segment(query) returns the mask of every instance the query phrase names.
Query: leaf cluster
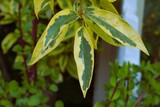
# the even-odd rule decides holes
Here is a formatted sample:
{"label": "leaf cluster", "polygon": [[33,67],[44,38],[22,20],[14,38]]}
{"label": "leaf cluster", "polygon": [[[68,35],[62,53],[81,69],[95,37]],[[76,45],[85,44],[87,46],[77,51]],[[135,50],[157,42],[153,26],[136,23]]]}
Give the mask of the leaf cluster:
{"label": "leaf cluster", "polygon": [[128,63],[125,63],[121,66],[119,66],[117,60],[115,63],[111,64],[110,76],[109,83],[105,83],[104,87],[106,91],[106,101],[104,102],[97,102],[99,103],[95,104],[95,107],[130,107],[154,107],[160,104],[160,94],[159,92],[160,88],[160,84],[159,80],[160,76],[159,68],[160,64],[158,61],[158,63],[152,64],[148,62],[142,62],[140,66]]}
{"label": "leaf cluster", "polygon": [[[97,42],[99,37],[101,38],[108,43],[115,46],[129,46],[135,48],[137,48],[141,50],[148,55],[149,54],[137,32],[126,22],[121,18],[111,2],[115,1],[113,0],[73,0],[75,1],[69,0],[70,1],[64,0],[57,0],[59,1],[55,2],[52,0],[47,1],[43,0],[34,0],[34,7],[35,13],[38,19],[38,15],[41,11],[47,5],[51,5],[57,3],[58,3],[62,10],[57,12],[51,19],[46,28],[42,34],[35,47],[30,61],[29,64],[32,65],[55,49],[63,41],[66,36],[67,33],[70,32],[69,26],[73,24],[77,23],[80,25],[76,30],[76,32],[74,32],[74,58],[76,63],[78,75],[78,77],[83,95],[85,97],[88,89],[89,89],[91,83],[94,67],[94,49],[97,49]],[[51,6],[50,8],[53,10]]]}

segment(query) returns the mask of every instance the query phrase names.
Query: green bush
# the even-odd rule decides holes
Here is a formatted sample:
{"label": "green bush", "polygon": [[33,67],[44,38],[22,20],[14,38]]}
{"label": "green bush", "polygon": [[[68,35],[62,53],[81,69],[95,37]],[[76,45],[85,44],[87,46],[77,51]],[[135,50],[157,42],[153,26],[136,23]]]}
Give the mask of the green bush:
{"label": "green bush", "polygon": [[95,107],[155,107],[159,105],[160,103],[160,91],[159,93],[160,87],[160,80],[159,82],[160,76],[160,71],[159,69],[160,63],[158,62],[154,64],[148,63],[150,62],[142,62],[140,66],[128,63],[125,63],[120,67],[117,61],[113,64],[111,64],[110,77],[109,82],[104,85],[104,89],[106,90],[106,101],[104,102],[97,102],[99,103],[95,104]]}

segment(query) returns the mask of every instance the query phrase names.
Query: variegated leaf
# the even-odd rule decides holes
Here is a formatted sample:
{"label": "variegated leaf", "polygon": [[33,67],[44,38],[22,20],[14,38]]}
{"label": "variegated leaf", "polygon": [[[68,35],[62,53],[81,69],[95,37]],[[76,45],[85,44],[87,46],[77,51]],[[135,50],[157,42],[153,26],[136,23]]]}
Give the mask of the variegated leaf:
{"label": "variegated leaf", "polygon": [[95,23],[87,18],[84,18],[85,22],[85,23],[89,25],[90,29],[92,29],[93,33],[94,32],[99,36],[105,41],[110,44],[116,46],[122,46],[122,44],[110,36],[106,33]]}
{"label": "variegated leaf", "polygon": [[85,9],[86,15],[85,13],[85,17],[87,17],[93,21],[106,33],[111,37],[118,41],[122,44],[126,46],[129,46],[140,49],[141,50],[148,55],[149,55],[149,54],[142,41],[138,33],[125,21],[117,15],[113,13],[106,10],[103,10],[93,6],[91,7],[89,7]]}
{"label": "variegated leaf", "polygon": [[90,26],[87,25],[85,26],[89,34],[94,46],[94,49],[97,49],[97,45],[99,37],[100,36],[95,35],[93,31],[92,31]]}
{"label": "variegated leaf", "polygon": [[49,4],[53,12],[54,7],[53,9],[54,5],[54,0],[48,0],[50,1],[46,0],[34,0],[34,10],[37,18],[38,18],[38,14],[43,8]]}
{"label": "variegated leaf", "polygon": [[81,27],[77,30],[74,43],[74,57],[76,62],[78,74],[78,76],[81,88],[82,91],[85,98],[88,89],[90,86],[93,73],[94,63],[94,47],[92,41],[88,32],[85,27]]}
{"label": "variegated leaf", "polygon": [[36,45],[35,49],[34,49],[30,63],[30,65],[34,64],[36,62],[41,58],[56,48],[63,39],[68,29],[69,25],[69,24],[73,22],[79,18],[77,14],[73,11],[69,9],[64,9],[66,10],[63,10],[59,12],[54,16],[53,17],[50,21],[48,25],[43,33],[41,37]]}

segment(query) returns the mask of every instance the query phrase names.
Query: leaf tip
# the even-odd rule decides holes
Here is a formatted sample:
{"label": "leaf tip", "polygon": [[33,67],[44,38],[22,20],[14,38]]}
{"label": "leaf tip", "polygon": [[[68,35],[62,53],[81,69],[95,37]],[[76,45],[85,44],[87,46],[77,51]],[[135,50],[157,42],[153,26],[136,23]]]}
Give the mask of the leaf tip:
{"label": "leaf tip", "polygon": [[26,64],[31,65],[32,65],[36,63],[35,59],[34,61],[32,57],[28,63]]}
{"label": "leaf tip", "polygon": [[150,56],[150,55],[147,49],[145,48],[147,47],[143,47],[143,49],[141,49],[146,55]]}
{"label": "leaf tip", "polygon": [[85,97],[86,99],[86,95],[87,91],[82,91],[84,99]]}
{"label": "leaf tip", "polygon": [[149,56],[151,55],[149,53],[146,49],[145,54],[147,54]]}

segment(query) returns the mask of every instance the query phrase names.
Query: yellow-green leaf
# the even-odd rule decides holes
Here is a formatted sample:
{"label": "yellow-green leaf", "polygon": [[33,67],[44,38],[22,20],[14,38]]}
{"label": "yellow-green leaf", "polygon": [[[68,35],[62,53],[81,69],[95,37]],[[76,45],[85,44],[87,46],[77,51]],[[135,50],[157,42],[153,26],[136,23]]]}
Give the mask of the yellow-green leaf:
{"label": "yellow-green leaf", "polygon": [[92,6],[93,7],[89,7],[85,9],[86,14],[85,14],[87,18],[91,19],[95,23],[107,34],[111,37],[118,41],[122,44],[126,46],[129,46],[140,49],[141,50],[148,55],[149,55],[149,54],[142,41],[139,35],[130,25],[117,15],[109,11],[100,9],[96,7]]}
{"label": "yellow-green leaf", "polygon": [[1,46],[4,54],[8,52],[8,51],[18,39],[19,37],[19,35],[15,35],[14,33],[9,33],[3,40]]}
{"label": "yellow-green leaf", "polygon": [[[115,2],[117,0],[108,0],[110,2]],[[106,0],[106,1],[107,1],[107,0]]]}
{"label": "yellow-green leaf", "polygon": [[66,68],[68,61],[68,56],[66,55],[61,55],[59,59],[59,65],[62,72],[64,72]]}
{"label": "yellow-green leaf", "polygon": [[72,0],[57,0],[58,5],[62,8],[60,9],[69,9],[67,8],[72,9]]}
{"label": "yellow-green leaf", "polygon": [[119,15],[119,14],[116,9],[113,5],[112,3],[107,0],[93,0],[92,3],[93,1],[93,5],[95,5],[97,7],[104,9],[113,13]]}
{"label": "yellow-green leaf", "polygon": [[[112,4],[113,3],[111,3],[107,0],[100,0],[100,4],[101,8],[116,14],[119,15],[119,14],[116,9]],[[114,1],[116,0],[112,0]]]}
{"label": "yellow-green leaf", "polygon": [[92,79],[94,64],[94,47],[92,41],[88,32],[86,28],[84,27],[80,27],[77,31],[75,36],[74,47],[74,56],[76,63],[77,67],[78,75],[79,80],[82,92],[83,92],[83,96],[85,97],[88,89],[90,86],[90,84]]}
{"label": "yellow-green leaf", "polygon": [[49,4],[53,12],[54,7],[53,9],[54,5],[54,0],[48,0],[50,1],[46,0],[34,0],[34,10],[37,18],[38,18],[38,14],[43,8]]}
{"label": "yellow-green leaf", "polygon": [[18,4],[13,1],[15,0],[6,1],[8,0],[1,0],[0,3],[0,18],[1,16],[0,20],[0,24],[5,25],[5,24],[9,24],[17,20],[16,15],[15,17],[15,12],[18,11]]}
{"label": "yellow-green leaf", "polygon": [[53,14],[54,12],[54,0],[50,0],[49,5],[52,11]]}
{"label": "yellow-green leaf", "polygon": [[50,21],[48,25],[40,38],[33,52],[32,57],[30,63],[31,65],[38,61],[41,58],[56,48],[63,39],[68,29],[70,23],[72,23],[76,20],[78,19],[78,15],[73,11],[69,9],[64,9],[66,10],[63,10],[59,12],[54,16],[53,17]]}

